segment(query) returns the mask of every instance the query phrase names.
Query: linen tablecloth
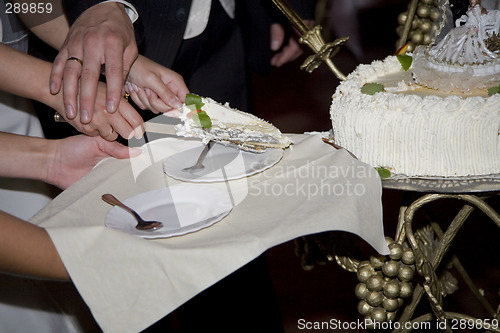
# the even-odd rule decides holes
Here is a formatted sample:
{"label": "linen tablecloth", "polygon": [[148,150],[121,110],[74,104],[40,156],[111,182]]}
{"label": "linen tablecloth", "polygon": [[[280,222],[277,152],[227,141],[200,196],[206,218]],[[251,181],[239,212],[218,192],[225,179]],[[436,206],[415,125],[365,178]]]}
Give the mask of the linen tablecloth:
{"label": "linen tablecloth", "polygon": [[189,139],[169,138],[149,142],[141,155],[130,160],[105,159],[87,175],[62,193],[30,221],[47,229],[76,287],[104,332],[136,332],[144,329],[163,317],[191,298],[274,246],[304,235],[327,231],[340,230],[357,234],[382,254],[389,254],[384,236],[382,219],[381,180],[373,168],[353,158],[344,150],[338,150],[323,142],[319,134],[290,135],[295,144],[285,151],[281,160],[273,167],[250,177],[212,184],[192,184],[198,186],[217,186],[230,192],[235,205],[230,214],[214,225],[196,232],[177,237],[149,240],[106,227],[104,221],[111,207],[100,199],[102,194],[111,193],[123,199],[151,190],[183,183],[168,176],[163,172],[162,161],[167,157],[177,153],[189,145]]}

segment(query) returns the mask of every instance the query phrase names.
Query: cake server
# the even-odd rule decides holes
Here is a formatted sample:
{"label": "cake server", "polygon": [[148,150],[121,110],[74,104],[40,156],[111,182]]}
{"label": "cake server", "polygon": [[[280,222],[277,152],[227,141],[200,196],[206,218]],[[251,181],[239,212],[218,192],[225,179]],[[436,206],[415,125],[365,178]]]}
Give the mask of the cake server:
{"label": "cake server", "polygon": [[196,162],[193,166],[182,169],[182,171],[187,172],[195,172],[203,169],[204,167],[203,163],[206,156],[214,143],[214,141],[210,140],[205,146],[201,153]]}

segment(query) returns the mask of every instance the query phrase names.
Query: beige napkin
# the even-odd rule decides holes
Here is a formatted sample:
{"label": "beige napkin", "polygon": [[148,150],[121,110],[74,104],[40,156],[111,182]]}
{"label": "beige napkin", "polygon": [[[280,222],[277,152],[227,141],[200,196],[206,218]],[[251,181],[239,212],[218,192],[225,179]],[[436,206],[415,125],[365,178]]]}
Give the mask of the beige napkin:
{"label": "beige napkin", "polygon": [[230,192],[236,204],[228,216],[211,227],[182,236],[163,239],[147,240],[105,227],[104,220],[111,207],[99,199],[103,193],[112,193],[122,199],[155,189],[182,183],[163,174],[162,159],[190,146],[189,140],[170,138],[150,142],[144,154],[131,160],[106,159],[86,176],[64,192],[31,220],[35,223],[46,227],[74,283],[104,332],[135,332],[143,330],[194,296],[272,247],[300,236],[331,230],[343,230],[359,235],[383,255],[389,253],[384,237],[382,219],[381,182],[376,171],[371,167],[354,159],[344,150],[337,150],[322,141],[320,135],[290,135],[295,144],[285,152],[280,162],[268,170],[247,178],[213,184],[196,184],[200,186],[216,186]]}

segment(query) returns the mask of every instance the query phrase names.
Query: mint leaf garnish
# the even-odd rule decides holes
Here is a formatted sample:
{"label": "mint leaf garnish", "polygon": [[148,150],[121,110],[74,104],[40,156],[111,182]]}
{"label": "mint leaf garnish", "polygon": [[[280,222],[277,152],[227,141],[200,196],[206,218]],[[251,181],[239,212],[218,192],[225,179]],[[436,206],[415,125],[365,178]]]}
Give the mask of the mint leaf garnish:
{"label": "mint leaf garnish", "polygon": [[196,113],[195,113],[192,118],[195,123],[200,126],[204,129],[208,129],[212,127],[212,123],[210,118],[206,112],[204,111],[200,111]]}
{"label": "mint leaf garnish", "polygon": [[411,56],[407,55],[398,55],[396,56],[402,66],[405,71],[407,71],[411,66],[413,58]]}
{"label": "mint leaf garnish", "polygon": [[500,85],[498,86],[489,88],[488,91],[488,95],[491,96],[495,94],[500,93]]}
{"label": "mint leaf garnish", "polygon": [[195,94],[186,94],[185,103],[187,107],[193,110],[200,110],[201,108],[204,104],[201,97]]}
{"label": "mint leaf garnish", "polygon": [[361,92],[368,95],[374,95],[375,93],[384,91],[385,87],[381,84],[375,83],[365,83],[361,89]]}
{"label": "mint leaf garnish", "polygon": [[388,169],[381,167],[375,167],[381,179],[385,179],[390,177],[391,175],[390,169],[389,171]]}

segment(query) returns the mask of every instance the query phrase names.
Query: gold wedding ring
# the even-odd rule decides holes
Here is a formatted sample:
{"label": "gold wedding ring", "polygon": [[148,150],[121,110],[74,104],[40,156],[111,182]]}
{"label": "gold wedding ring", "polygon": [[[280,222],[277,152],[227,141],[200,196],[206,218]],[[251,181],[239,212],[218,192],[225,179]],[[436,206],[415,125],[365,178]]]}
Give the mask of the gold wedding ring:
{"label": "gold wedding ring", "polygon": [[114,132],[115,132],[113,127],[111,125],[111,132],[104,137],[106,138],[114,134]]}
{"label": "gold wedding ring", "polygon": [[83,61],[80,59],[76,57],[70,57],[67,59],[67,63],[69,61],[75,61],[79,63],[79,64],[83,66]]}
{"label": "gold wedding ring", "polygon": [[128,101],[128,100],[130,96],[130,94],[126,92],[125,93],[123,97]]}
{"label": "gold wedding ring", "polygon": [[55,112],[54,117],[54,121],[57,122],[66,122],[66,120],[57,112]]}

